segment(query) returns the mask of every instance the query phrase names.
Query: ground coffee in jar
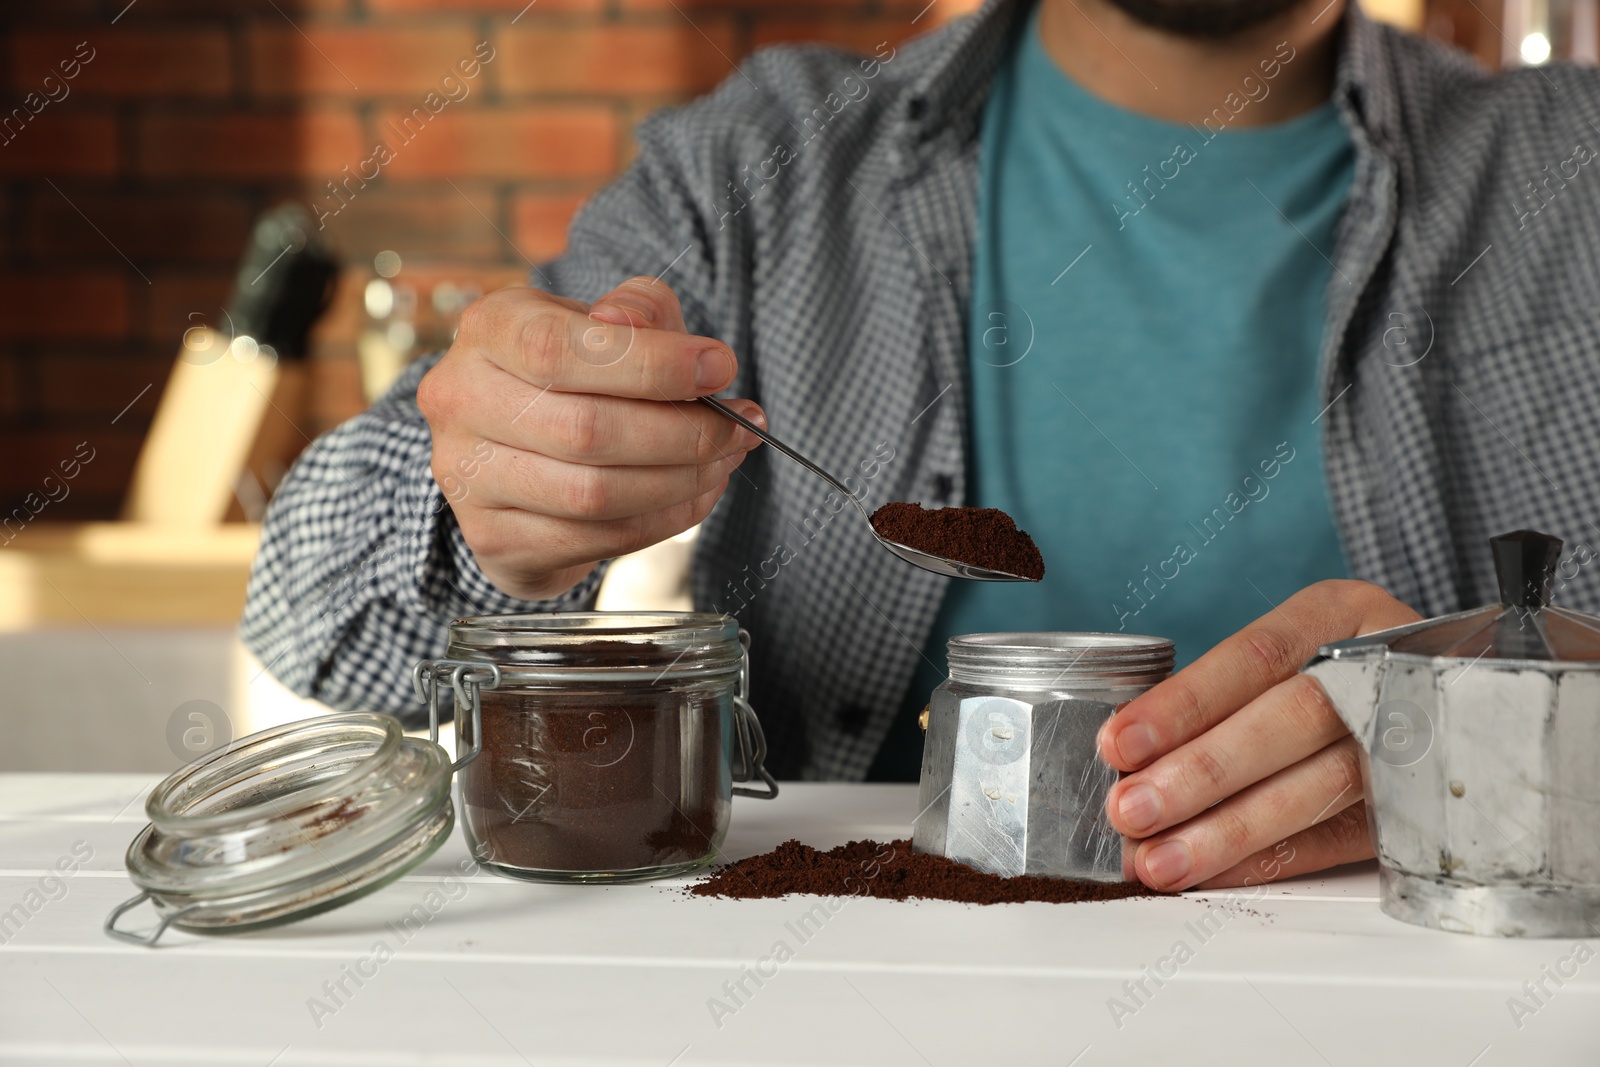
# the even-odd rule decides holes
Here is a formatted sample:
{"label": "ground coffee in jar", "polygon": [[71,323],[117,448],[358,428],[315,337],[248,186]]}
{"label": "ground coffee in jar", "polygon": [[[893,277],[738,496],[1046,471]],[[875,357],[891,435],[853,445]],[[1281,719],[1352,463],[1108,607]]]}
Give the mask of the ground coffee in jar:
{"label": "ground coffee in jar", "polygon": [[[766,796],[777,792],[759,763],[765,748],[753,713],[744,699],[745,652],[736,621],[721,615],[579,613],[471,618],[452,624],[449,658],[424,666],[442,673],[492,663],[499,679],[465,695],[477,713],[458,716],[458,748],[467,745],[479,753],[457,773],[461,820],[475,858],[500,873],[537,880],[571,881],[643,879],[686,872],[714,861],[726,833],[734,791]],[[756,792],[732,784],[760,776],[770,788]]]}
{"label": "ground coffee in jar", "polygon": [[730,805],[721,739],[723,709],[714,697],[677,693],[628,695],[564,691],[557,693],[484,693],[482,754],[461,774],[462,816],[487,858],[506,867],[526,871],[615,872],[693,864],[712,859],[728,824]]}

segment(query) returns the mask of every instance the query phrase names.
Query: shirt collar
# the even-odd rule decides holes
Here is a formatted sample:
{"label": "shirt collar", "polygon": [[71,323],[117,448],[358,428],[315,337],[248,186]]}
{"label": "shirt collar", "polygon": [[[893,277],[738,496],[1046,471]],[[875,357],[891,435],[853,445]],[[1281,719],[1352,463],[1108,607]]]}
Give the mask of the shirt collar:
{"label": "shirt collar", "polygon": [[[920,76],[913,81],[906,96],[905,119],[910,129],[923,140],[944,129],[976,126],[989,85],[1005,55],[1011,35],[1035,0],[986,0],[975,14],[960,19],[920,43],[933,51]],[[1398,101],[1383,35],[1387,32],[1364,14],[1354,0],[1350,0],[1341,29],[1333,97],[1347,121],[1365,132],[1377,146],[1387,145],[1398,128]]]}
{"label": "shirt collar", "polygon": [[976,13],[955,20],[941,31],[914,42],[912,46],[931,50],[920,75],[913,80],[905,97],[905,120],[909,129],[921,139],[929,139],[942,130],[976,123],[991,83],[1005,55],[1013,28],[1020,24],[1032,0],[986,0]]}
{"label": "shirt collar", "polygon": [[1387,147],[1397,138],[1400,129],[1398,94],[1390,64],[1393,52],[1384,36],[1392,32],[1366,16],[1357,3],[1351,0],[1340,30],[1340,49],[1336,65],[1333,99],[1354,126],[1364,130],[1378,147]]}

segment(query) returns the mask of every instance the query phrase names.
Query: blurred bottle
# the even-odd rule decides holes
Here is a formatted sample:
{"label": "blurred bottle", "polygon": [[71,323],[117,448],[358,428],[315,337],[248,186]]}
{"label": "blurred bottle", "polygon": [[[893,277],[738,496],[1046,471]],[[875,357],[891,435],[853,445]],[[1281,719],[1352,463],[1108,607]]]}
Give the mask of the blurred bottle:
{"label": "blurred bottle", "polygon": [[357,342],[363,390],[369,403],[384,393],[394,382],[415,354],[417,335],[415,322],[418,302],[416,288],[407,282],[395,280],[403,267],[400,255],[392,251],[382,251],[374,259],[375,277],[368,281],[362,296],[367,322]]}
{"label": "blurred bottle", "polygon": [[1600,56],[1600,0],[1503,0],[1502,17],[1502,66],[1540,66],[1552,61],[1566,61],[1594,66]]}
{"label": "blurred bottle", "polygon": [[409,362],[421,354],[446,348],[453,342],[462,311],[483,295],[483,285],[477,280],[429,279],[429,268],[408,272],[409,281],[400,279],[403,263],[397,252],[385,251],[374,258],[375,276],[366,285],[363,296],[367,323],[358,342],[363,388],[369,402],[382,394],[396,379]]}

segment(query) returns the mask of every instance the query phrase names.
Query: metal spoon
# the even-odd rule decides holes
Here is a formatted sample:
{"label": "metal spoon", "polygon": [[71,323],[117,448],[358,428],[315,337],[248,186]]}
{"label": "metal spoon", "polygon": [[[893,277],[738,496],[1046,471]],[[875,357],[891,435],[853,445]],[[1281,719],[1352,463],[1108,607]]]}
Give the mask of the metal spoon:
{"label": "metal spoon", "polygon": [[952,577],[984,581],[1037,581],[1018,575],[984,568],[921,551],[882,537],[871,525],[871,516],[857,497],[829,473],[790,447],[776,439],[713,397],[703,396],[698,398],[750,431],[764,442],[804,467],[828,483],[854,506],[873,531],[873,535],[881,545],[903,560],[928,571]]}

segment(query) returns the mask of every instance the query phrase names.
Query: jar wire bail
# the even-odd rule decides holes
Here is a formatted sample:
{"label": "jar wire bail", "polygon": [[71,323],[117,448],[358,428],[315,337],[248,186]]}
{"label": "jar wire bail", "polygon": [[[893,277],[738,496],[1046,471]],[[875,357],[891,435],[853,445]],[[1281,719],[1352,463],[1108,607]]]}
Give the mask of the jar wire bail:
{"label": "jar wire bail", "polygon": [[441,684],[449,684],[455,696],[455,706],[463,713],[457,715],[456,749],[459,754],[462,746],[462,722],[470,722],[468,749],[464,755],[459,755],[451,766],[452,773],[458,771],[475,760],[482,752],[481,690],[499,688],[502,679],[499,665],[444,659],[419,662],[413,670],[413,690],[419,701],[428,705],[430,740],[437,745],[439,737],[439,689]]}
{"label": "jar wire bail", "polygon": [[153,947],[169,927],[189,913],[195,910],[198,905],[190,905],[162,914],[158,912],[159,922],[151,931],[141,934],[115,928],[122,915],[152,898],[150,891],[143,891],[135,896],[115,906],[108,915],[103,925],[104,932],[113,938],[144,947]]}
{"label": "jar wire bail", "polygon": [[750,635],[740,627],[739,639],[742,649],[738,688],[734,701],[734,732],[739,751],[739,765],[733,769],[732,778],[734,782],[747,782],[756,776],[761,779],[766,788],[758,788],[736,785],[731,790],[733,794],[764,799],[775,799],[779,792],[778,784],[763,764],[768,751],[763,729],[749,700],[750,650]]}

